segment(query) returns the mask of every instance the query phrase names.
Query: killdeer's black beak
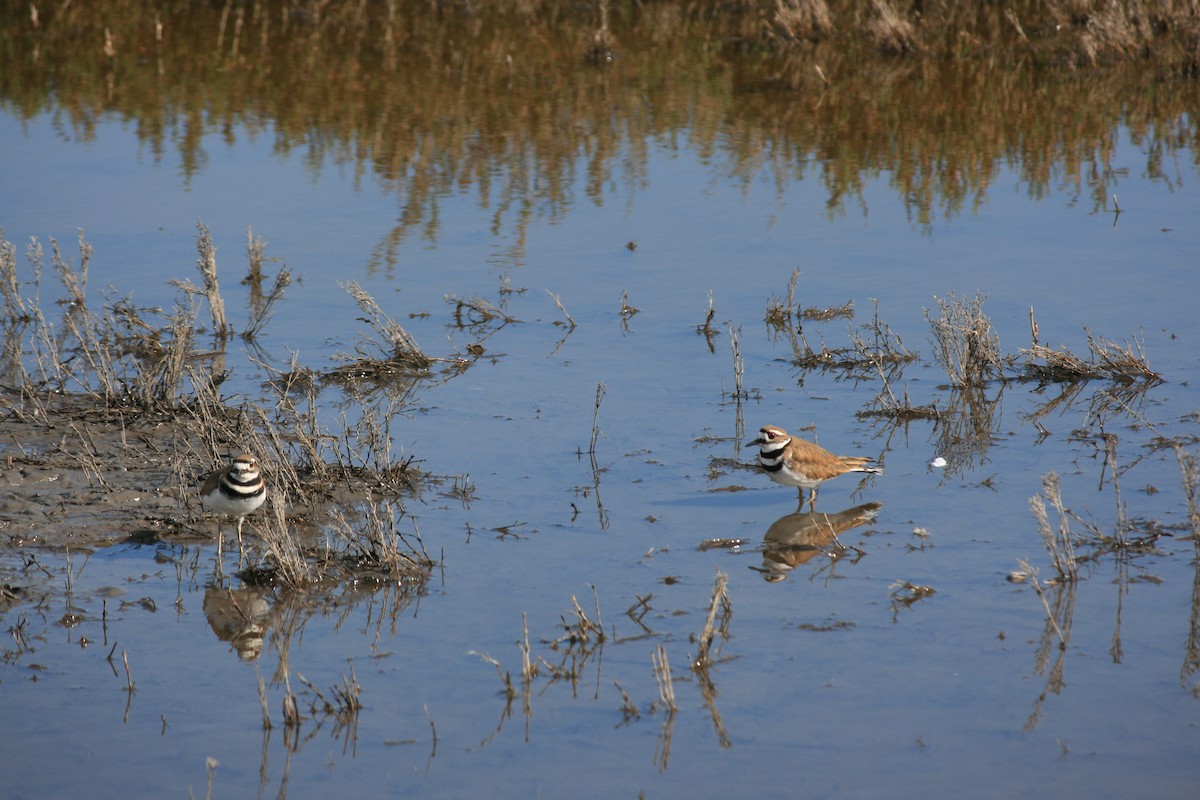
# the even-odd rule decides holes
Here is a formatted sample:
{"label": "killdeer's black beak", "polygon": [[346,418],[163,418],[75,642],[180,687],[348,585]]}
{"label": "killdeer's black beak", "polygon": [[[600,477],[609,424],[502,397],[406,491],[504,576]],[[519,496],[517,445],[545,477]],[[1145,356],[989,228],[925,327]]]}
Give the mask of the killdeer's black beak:
{"label": "killdeer's black beak", "polygon": [[761,437],[747,443],[747,446],[756,445],[760,446],[766,442]]}

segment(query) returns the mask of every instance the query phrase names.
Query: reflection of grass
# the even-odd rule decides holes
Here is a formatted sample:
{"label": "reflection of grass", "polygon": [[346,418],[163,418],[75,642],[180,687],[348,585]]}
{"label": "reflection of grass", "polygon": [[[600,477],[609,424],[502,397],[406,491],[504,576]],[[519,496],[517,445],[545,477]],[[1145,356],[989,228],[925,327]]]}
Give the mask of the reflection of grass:
{"label": "reflection of grass", "polygon": [[[533,699],[542,696],[550,685],[565,683],[574,694],[589,682],[585,681],[590,666],[595,672],[595,693],[599,696],[603,652],[606,644],[633,645],[640,642],[654,643],[650,650],[650,664],[656,688],[656,697],[647,704],[646,715],[662,714],[663,721],[656,747],[655,761],[664,770],[668,763],[675,716],[681,710],[676,697],[676,678],[672,675],[667,649],[670,639],[664,639],[643,621],[654,610],[651,603],[655,595],[641,596],[625,615],[642,631],[634,636],[614,640],[603,628],[597,591],[594,586],[595,610],[590,614],[582,608],[575,596],[571,597],[571,611],[561,616],[560,626],[562,633],[552,640],[541,641],[558,658],[556,663],[534,653],[530,643],[527,615],[523,615],[523,628],[517,644],[521,654],[521,685],[518,689],[512,674],[497,659],[476,651],[471,652],[496,669],[504,699],[500,726],[484,742],[494,738],[510,715],[513,701],[520,696],[526,723],[526,736],[533,718]],[[713,677],[714,668],[724,660],[717,657],[721,645],[731,637],[732,603],[728,588],[728,575],[718,570],[708,605],[708,613],[702,630],[692,637],[698,648],[690,663],[695,682],[708,710],[722,747],[730,747],[731,743],[716,705],[718,693]],[[643,713],[621,683],[614,680],[613,684],[620,696],[619,706],[623,725],[639,720]],[[534,685],[540,679],[548,684],[535,694]]]}
{"label": "reflection of grass", "polygon": [[[1185,0],[1146,4],[1024,0],[983,6],[970,0],[914,5],[882,0],[755,0],[718,6],[674,0],[625,7],[602,26],[595,7],[554,1],[441,5],[436,16],[419,4],[266,0],[247,13],[240,4],[165,4],[139,0],[94,0],[88,3],[0,7],[0,25],[11,41],[2,69],[9,107],[31,115],[58,104],[72,136],[95,136],[97,108],[130,120],[147,152],[176,154],[186,181],[205,169],[205,142],[188,121],[206,118],[232,136],[269,127],[278,153],[300,152],[313,169],[346,164],[397,194],[398,222],[377,244],[372,264],[380,270],[397,270],[399,245],[411,236],[439,237],[445,199],[477,185],[481,203],[523,252],[530,220],[562,217],[575,197],[598,197],[608,183],[645,179],[649,141],[687,140],[725,160],[739,181],[766,175],[810,175],[827,186],[830,215],[855,207],[871,177],[883,169],[918,225],[928,226],[939,210],[955,215],[980,204],[1006,164],[1019,164],[1025,188],[1034,197],[1061,186],[1079,186],[1096,208],[1106,208],[1113,189],[1107,132],[1124,123],[1145,143],[1147,174],[1160,176],[1174,154],[1194,139],[1194,86],[1182,77],[1194,72],[1197,19]],[[586,63],[600,26],[620,72]],[[1058,69],[1124,60],[1128,69]],[[1023,114],[1034,101],[1039,114]]]}

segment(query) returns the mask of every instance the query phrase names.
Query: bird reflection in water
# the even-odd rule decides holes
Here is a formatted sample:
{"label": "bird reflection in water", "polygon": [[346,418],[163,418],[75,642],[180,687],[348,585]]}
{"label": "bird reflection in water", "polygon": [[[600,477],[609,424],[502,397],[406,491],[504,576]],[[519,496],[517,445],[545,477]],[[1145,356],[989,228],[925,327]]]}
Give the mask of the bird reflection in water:
{"label": "bird reflection in water", "polygon": [[203,610],[210,626],[219,639],[231,643],[242,661],[256,660],[262,650],[271,608],[261,593],[246,588],[234,589],[213,586],[206,588],[203,603]]}
{"label": "bird reflection in water", "polygon": [[757,568],[768,582],[782,581],[792,570],[828,550],[831,545],[839,549],[844,549],[838,537],[842,533],[855,527],[873,522],[882,503],[872,502],[831,514],[811,511],[797,511],[779,518],[769,527],[764,537],[762,568]]}

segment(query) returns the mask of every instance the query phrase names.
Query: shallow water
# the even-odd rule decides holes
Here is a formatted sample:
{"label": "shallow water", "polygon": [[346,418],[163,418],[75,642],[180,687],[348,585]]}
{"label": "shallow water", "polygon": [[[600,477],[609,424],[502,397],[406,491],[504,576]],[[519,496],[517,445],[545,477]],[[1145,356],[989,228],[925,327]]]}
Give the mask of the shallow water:
{"label": "shallow water", "polygon": [[[395,226],[403,192],[330,157],[316,168],[301,152],[280,152],[271,130],[206,128],[201,168],[189,173],[172,153],[151,159],[133,126],[116,114],[99,114],[86,138],[55,122],[54,109],[24,116],[7,107],[0,116],[0,225],[11,242],[54,236],[70,251],[79,227],[96,249],[89,284],[164,306],[176,301],[169,279],[193,278],[195,220],[213,229],[230,308],[237,308],[247,225],[299,276],[260,340],[269,363],[327,367],[363,333],[353,302],[336,281],[357,280],[434,355],[480,341],[486,355],[455,379],[421,388],[413,408],[391,422],[395,446],[435,475],[470,477],[469,502],[430,490],[407,507],[439,569],[426,587],[338,587],[322,598],[237,594],[253,625],[234,645],[218,614],[234,556],[219,570],[211,543],[123,544],[90,552],[8,547],[0,575],[22,591],[6,611],[0,692],[8,727],[0,755],[6,797],[248,794],[323,797],[330,793],[608,797],[638,795],[853,796],[1010,796],[1055,786],[1058,794],[1193,797],[1200,775],[1196,669],[1200,626],[1195,555],[1175,452],[1150,446],[1154,437],[1179,438],[1195,454],[1199,234],[1196,153],[1181,149],[1166,181],[1146,168],[1150,144],[1118,126],[1107,159],[1123,214],[1091,207],[1068,180],[1034,192],[1018,163],[999,166],[974,208],[915,221],[886,171],[867,176],[857,200],[831,212],[825,182],[761,169],[747,183],[738,143],[712,153],[679,129],[614,156],[639,167],[594,184],[583,159],[567,176],[567,202],[535,203],[519,226],[473,183],[439,196],[436,234],[403,238],[388,265],[378,254]],[[1137,336],[1164,382],[1127,406],[1088,417],[1099,381],[1036,428],[1027,416],[1057,392],[1031,383],[990,384],[990,447],[952,452],[932,422],[894,426],[857,417],[880,383],[797,369],[788,340],[762,322],[769,298],[783,297],[798,266],[797,303],[807,308],[854,304],[854,327],[878,314],[919,358],[895,384],[919,403],[954,404],[924,315],[936,296],[981,294],[1006,355],[1028,346],[1031,305],[1044,342],[1086,354],[1085,330],[1121,342]],[[887,471],[861,488],[849,477],[824,485],[816,507],[829,512],[880,502],[876,520],[843,533],[844,555],[819,554],[774,582],[762,571],[766,530],[796,509],[793,491],[715,458],[752,462],[746,443],[767,422],[807,431],[829,449],[878,457]],[[1116,435],[1121,503],[1137,534],[1163,526],[1171,533],[1147,551],[1100,558],[1076,586],[1048,590],[1068,643],[1060,650],[1034,589],[1005,579],[1022,558],[1051,574],[1028,500],[1057,471],[1074,528],[1112,532],[1119,515],[1099,433]],[[338,684],[353,672],[364,706],[350,726],[318,714],[291,730],[281,722],[285,672],[303,705]],[[712,667],[690,670],[718,571],[727,575],[731,612]],[[489,331],[455,329],[446,294],[501,303],[517,322]],[[605,641],[550,647],[572,620],[572,596],[606,632]],[[651,655],[661,644],[670,662],[678,711],[660,708]],[[256,399],[261,374],[249,361],[231,361],[230,392]],[[804,323],[810,344],[847,345],[847,320]],[[522,697],[520,648],[525,623],[542,671]],[[730,326],[738,332],[745,396],[736,397]],[[519,695],[510,702],[484,654],[512,674]],[[604,384],[594,467],[588,455],[598,383]],[[700,333],[711,293],[715,313],[713,351]],[[257,684],[262,675],[274,728],[264,732]],[[700,548],[709,539],[746,540],[734,550]],[[900,581],[935,590],[914,603]],[[621,294],[639,311],[622,324]],[[623,690],[641,715],[622,714]],[[554,681],[550,664],[576,675]]]}

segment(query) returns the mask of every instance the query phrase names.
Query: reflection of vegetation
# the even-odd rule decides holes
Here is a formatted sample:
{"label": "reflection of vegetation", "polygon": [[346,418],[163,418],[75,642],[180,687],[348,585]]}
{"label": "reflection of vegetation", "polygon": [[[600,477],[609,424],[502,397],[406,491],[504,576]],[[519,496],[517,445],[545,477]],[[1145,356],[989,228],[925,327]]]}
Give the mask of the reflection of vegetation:
{"label": "reflection of vegetation", "polygon": [[[265,596],[271,600],[270,613],[264,612],[270,631],[269,648],[278,658],[269,682],[258,676],[264,735],[263,775],[265,781],[267,743],[274,725],[270,711],[269,690],[282,690],[281,702],[284,745],[289,757],[315,738],[326,722],[331,721],[330,737],[342,743],[344,753],[353,753],[356,746],[358,714],[362,708],[361,689],[352,663],[348,674],[342,671],[339,680],[323,690],[293,667],[292,658],[308,624],[316,617],[333,617],[342,622],[357,609],[363,608],[377,635],[396,636],[398,623],[420,594],[399,583],[371,585],[348,583],[337,590],[322,594],[281,591]],[[293,691],[293,676],[303,688],[300,692]]]}
{"label": "reflection of vegetation", "polygon": [[[1057,651],[1054,663],[1049,670],[1047,683],[1026,723],[1026,731],[1034,729],[1040,720],[1043,703],[1049,694],[1061,692],[1075,604],[1075,591],[1080,579],[1080,567],[1111,559],[1116,570],[1117,599],[1115,624],[1109,654],[1115,663],[1121,663],[1123,656],[1121,633],[1123,598],[1136,578],[1130,574],[1138,556],[1161,555],[1157,542],[1163,537],[1173,535],[1156,521],[1133,520],[1126,517],[1117,475],[1122,471],[1117,462],[1117,436],[1104,433],[1106,464],[1116,503],[1116,517],[1111,534],[1103,532],[1098,525],[1087,522],[1064,505],[1059,477],[1054,472],[1043,475],[1043,491],[1029,500],[1043,544],[1050,557],[1055,576],[1045,581],[1039,581],[1038,570],[1027,561],[1020,561],[1021,571],[1013,574],[1018,582],[1028,581],[1042,604],[1046,618],[1035,666],[1037,673],[1046,672],[1051,650]],[[1182,680],[1186,685],[1200,660],[1200,579],[1194,580],[1189,635],[1185,647]],[[1190,508],[1196,479],[1195,462],[1176,447]],[[1083,532],[1072,530],[1072,519],[1081,524]],[[1046,505],[1053,509],[1057,522],[1050,518]],[[1200,538],[1193,541],[1200,547]]]}
{"label": "reflection of vegetation", "polygon": [[[530,219],[561,216],[578,195],[598,202],[604,185],[618,179],[635,187],[647,177],[647,143],[682,139],[745,184],[765,172],[784,182],[810,174],[827,187],[829,214],[862,204],[865,184],[885,173],[919,225],[978,206],[1001,171],[1013,164],[1033,197],[1064,186],[1105,209],[1117,176],[1111,160],[1120,123],[1146,154],[1145,175],[1169,180],[1174,152],[1196,145],[1197,82],[1175,79],[1195,72],[1196,14],[1182,1],[1133,6],[1084,0],[981,5],[963,0],[910,10],[883,0],[769,0],[717,6],[674,2],[623,5],[607,15],[604,37],[618,57],[589,60],[601,19],[595,7],[549,0],[520,4],[332,4],[314,1],[180,4],[101,0],[93,3],[10,5],[0,9],[0,99],[23,117],[51,111],[56,125],[86,140],[106,113],[129,119],[155,159],[175,148],[186,179],[203,169],[207,134],[270,136],[277,152],[299,151],[315,171],[331,161],[371,173],[399,196],[396,225],[376,246],[376,266],[393,269],[398,245],[411,235],[438,237],[440,200],[473,185],[492,215],[494,232],[512,231],[518,258]],[[1133,59],[1144,60],[1103,70],[1048,70],[1055,65]]]}
{"label": "reflection of vegetation", "polygon": [[[582,608],[575,596],[571,597],[572,609],[561,618],[562,635],[541,642],[558,657],[557,664],[532,651],[526,617],[522,637],[518,642],[522,661],[520,690],[511,675],[496,658],[474,651],[470,651],[495,668],[502,684],[505,701],[498,726],[480,745],[487,745],[497,737],[512,713],[513,701],[520,695],[525,719],[525,738],[529,741],[533,715],[533,699],[544,695],[551,686],[561,683],[569,686],[572,696],[577,696],[589,672],[594,672],[593,699],[600,697],[604,649],[607,644],[626,645],[655,641],[650,656],[657,697],[642,710],[618,681],[612,681],[620,696],[621,726],[641,719],[643,715],[663,714],[663,719],[656,744],[654,762],[661,772],[669,767],[675,719],[680,710],[676,700],[675,681],[662,637],[646,626],[642,620],[651,611],[652,594],[641,598],[625,615],[642,631],[637,635],[625,638],[610,637],[604,630],[598,596],[594,586],[595,606],[592,616]],[[730,657],[722,657],[720,651],[731,635],[732,609],[727,574],[717,571],[704,628],[690,639],[697,644],[697,652],[688,661],[721,746],[727,748],[733,745],[716,704],[718,692],[711,672]],[[535,694],[534,683],[543,678],[545,686]]]}
{"label": "reflection of vegetation", "polygon": [[[1195,553],[1189,627],[1185,650],[1184,662],[1181,671],[1181,680],[1187,685],[1200,670],[1200,462],[1194,454],[1186,453],[1178,444],[1175,450],[1182,474],[1183,486],[1188,509],[1189,528]],[[1190,688],[1194,696],[1200,696],[1200,684],[1192,682]]]}
{"label": "reflection of vegetation", "polygon": [[1063,581],[1044,589],[1038,581],[1036,571],[1032,571],[1029,576],[1046,612],[1046,621],[1040,637],[1034,663],[1035,673],[1047,675],[1046,683],[1024,725],[1024,732],[1032,732],[1041,721],[1044,703],[1051,694],[1059,694],[1065,685],[1065,668],[1074,617],[1077,584],[1073,581]]}

